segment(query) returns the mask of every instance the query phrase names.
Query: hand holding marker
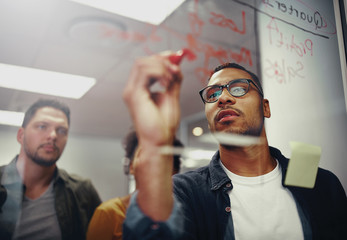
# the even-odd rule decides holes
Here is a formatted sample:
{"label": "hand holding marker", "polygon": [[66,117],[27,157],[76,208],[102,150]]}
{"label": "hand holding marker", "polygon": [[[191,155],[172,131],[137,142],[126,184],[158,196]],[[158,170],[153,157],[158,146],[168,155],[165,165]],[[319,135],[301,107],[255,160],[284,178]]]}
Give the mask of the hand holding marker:
{"label": "hand holding marker", "polygon": [[186,48],[182,48],[184,49],[178,51],[170,56],[169,55],[169,60],[174,64],[179,65],[182,59],[186,56],[188,60],[192,61],[192,60],[196,59],[196,55],[190,50]]}
{"label": "hand holding marker", "polygon": [[[184,48],[170,55],[169,58],[170,62],[174,64],[179,65],[183,58],[186,57],[190,61],[192,61],[196,59],[196,55],[190,50],[186,48]],[[163,86],[162,86],[154,79],[152,79],[151,83],[150,92],[160,92],[164,91]]]}

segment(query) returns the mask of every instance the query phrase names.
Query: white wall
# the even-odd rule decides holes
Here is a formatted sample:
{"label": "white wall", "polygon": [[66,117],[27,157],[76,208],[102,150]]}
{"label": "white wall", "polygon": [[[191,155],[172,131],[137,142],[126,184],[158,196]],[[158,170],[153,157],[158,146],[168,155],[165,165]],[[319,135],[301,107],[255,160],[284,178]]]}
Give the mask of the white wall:
{"label": "white wall", "polygon": [[[71,173],[75,173],[83,177],[90,178],[95,187],[99,193],[100,197],[104,200],[118,196],[122,196],[128,193],[128,188],[127,177],[123,174],[122,159],[124,155],[124,151],[121,145],[121,139],[99,138],[95,138],[83,136],[75,136],[70,134],[66,147],[61,157],[58,162],[58,167],[63,168]],[[15,155],[19,153],[20,145],[16,140],[17,128],[12,128],[9,130],[0,130],[0,166],[8,163],[13,159]]]}

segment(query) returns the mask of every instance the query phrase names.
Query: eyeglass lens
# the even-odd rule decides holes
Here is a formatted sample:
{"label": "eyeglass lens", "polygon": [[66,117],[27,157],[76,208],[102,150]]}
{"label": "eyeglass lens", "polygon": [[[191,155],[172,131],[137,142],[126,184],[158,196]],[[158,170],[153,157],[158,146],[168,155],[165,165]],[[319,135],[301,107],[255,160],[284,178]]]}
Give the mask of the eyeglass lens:
{"label": "eyeglass lens", "polygon": [[240,80],[235,80],[228,83],[227,85],[221,86],[216,85],[207,87],[203,92],[202,95],[205,101],[208,102],[216,102],[222,93],[225,86],[226,87],[231,95],[237,97],[239,97],[245,95],[248,91],[249,87],[249,83],[247,80],[243,79],[238,79]]}

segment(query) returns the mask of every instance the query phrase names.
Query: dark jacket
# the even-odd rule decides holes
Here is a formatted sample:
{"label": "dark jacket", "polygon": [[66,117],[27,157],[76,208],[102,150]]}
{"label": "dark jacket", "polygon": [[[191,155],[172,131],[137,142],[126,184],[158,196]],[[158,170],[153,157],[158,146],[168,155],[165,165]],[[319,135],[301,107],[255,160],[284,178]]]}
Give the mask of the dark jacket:
{"label": "dark jacket", "polygon": [[[219,151],[213,157],[209,165],[193,171],[173,176],[175,198],[181,207],[173,214],[178,214],[180,221],[184,223],[182,239],[211,240],[235,239],[230,202],[228,193],[233,187],[232,183],[222,168],[219,162]],[[285,172],[286,174],[288,163],[288,159],[283,156],[280,151],[274,148],[270,147],[271,155],[279,161],[283,174],[282,185],[290,190],[296,202],[304,233],[305,240],[314,239],[314,240],[321,239],[338,240],[347,239],[347,202],[346,195],[342,186],[338,179],[333,173],[319,168],[314,188],[310,189],[297,187],[284,186]],[[134,239],[133,236],[142,236],[137,239],[163,239],[159,236],[165,236],[165,239],[173,239],[175,234],[167,223],[156,223],[144,215],[143,219],[139,216],[137,224],[134,220],[132,222],[128,221],[124,226],[124,239]],[[137,211],[129,210],[134,217]],[[135,231],[143,231],[140,233],[133,235]]]}
{"label": "dark jacket", "polygon": [[[55,206],[59,224],[61,229],[62,239],[70,240],[85,239],[88,224],[96,208],[101,202],[101,201],[97,192],[90,181],[90,180],[83,179],[75,175],[70,175],[64,170],[57,168],[54,177]],[[17,156],[10,164],[0,167],[1,182],[0,197],[0,240],[10,239],[14,232],[15,226],[16,223],[20,214],[21,206],[25,191],[25,186],[22,184],[21,179],[16,167]],[[2,204],[1,199],[5,199]]]}

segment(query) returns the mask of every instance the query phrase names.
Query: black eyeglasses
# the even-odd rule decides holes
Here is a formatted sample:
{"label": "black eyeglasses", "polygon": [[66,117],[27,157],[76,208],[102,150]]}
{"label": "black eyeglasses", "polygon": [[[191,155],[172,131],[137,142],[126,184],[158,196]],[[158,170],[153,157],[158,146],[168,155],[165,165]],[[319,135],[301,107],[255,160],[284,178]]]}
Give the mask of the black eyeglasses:
{"label": "black eyeglasses", "polygon": [[244,95],[248,92],[250,83],[252,83],[257,89],[259,93],[263,96],[263,92],[262,91],[252,80],[248,79],[237,79],[229,82],[225,85],[210,85],[199,91],[199,93],[204,103],[212,103],[217,101],[221,95],[225,87],[228,91],[232,96],[236,97],[240,97]]}

